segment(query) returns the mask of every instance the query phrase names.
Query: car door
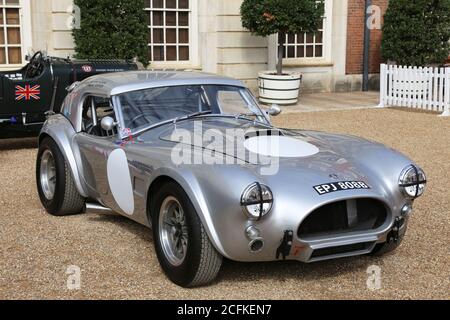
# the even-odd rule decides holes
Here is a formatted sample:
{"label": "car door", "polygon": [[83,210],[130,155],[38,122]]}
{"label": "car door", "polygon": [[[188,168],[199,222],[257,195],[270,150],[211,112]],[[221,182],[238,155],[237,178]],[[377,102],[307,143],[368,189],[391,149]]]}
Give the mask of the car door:
{"label": "car door", "polygon": [[124,151],[120,145],[119,138],[116,131],[106,132],[101,127],[101,120],[105,117],[112,117],[115,121],[115,113],[110,103],[108,98],[90,96],[86,96],[83,103],[83,127],[82,132],[78,133],[75,138],[75,142],[78,146],[80,154],[83,175],[85,182],[89,189],[89,194],[104,205],[120,213],[128,214],[132,214],[129,204],[125,203],[129,194],[128,190],[122,190],[132,183],[130,178],[126,181],[129,174],[128,164],[124,158]]}

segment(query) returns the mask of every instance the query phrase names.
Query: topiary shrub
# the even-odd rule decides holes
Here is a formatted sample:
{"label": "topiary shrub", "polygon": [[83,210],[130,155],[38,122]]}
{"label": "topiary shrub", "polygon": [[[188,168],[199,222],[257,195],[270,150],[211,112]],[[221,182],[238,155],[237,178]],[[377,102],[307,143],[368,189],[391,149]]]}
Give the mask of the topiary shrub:
{"label": "topiary shrub", "polygon": [[417,66],[422,66],[434,64],[440,64],[446,61],[450,52],[450,0],[395,0],[390,2],[384,18],[382,49],[382,55],[385,60],[394,62],[400,65]]}
{"label": "topiary shrub", "polygon": [[74,4],[80,8],[81,16],[80,29],[73,29],[73,35],[75,43],[76,58],[83,59],[130,59],[137,57],[146,67],[148,64],[148,45],[147,47],[148,31],[144,9],[144,0],[75,0]]}
{"label": "topiary shrub", "polygon": [[315,33],[320,27],[323,19],[324,11],[324,1],[310,0],[244,0],[241,6],[242,26],[254,34],[263,37],[275,34],[279,35],[278,59],[277,72],[278,76],[282,74],[282,61],[284,54],[284,44],[287,33]]}

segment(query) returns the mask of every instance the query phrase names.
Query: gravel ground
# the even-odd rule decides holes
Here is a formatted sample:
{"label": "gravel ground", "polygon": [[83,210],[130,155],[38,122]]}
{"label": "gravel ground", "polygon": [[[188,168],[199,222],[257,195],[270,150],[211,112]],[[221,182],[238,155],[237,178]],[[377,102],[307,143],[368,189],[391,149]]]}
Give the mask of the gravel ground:
{"label": "gravel ground", "polygon": [[[450,285],[450,196],[450,119],[439,118],[434,115],[391,110],[360,110],[288,115],[278,117],[275,123],[284,127],[313,129],[358,135],[381,142],[401,151],[416,160],[428,172],[429,184],[426,195],[417,202],[405,241],[394,254],[380,258],[359,257],[309,264],[288,262],[245,264],[226,261],[215,284],[205,288],[187,290],[178,288],[166,279],[160,269],[154,250],[150,231],[133,222],[120,217],[90,214],[61,218],[52,217],[44,212],[37,197],[34,174],[36,150],[32,140],[0,142],[0,202],[1,206],[0,235],[0,299],[181,299],[413,299],[449,299]],[[69,265],[77,265],[82,269],[81,290],[69,291],[66,287],[66,270]],[[380,290],[371,291],[366,288],[367,268],[372,265],[381,267],[382,285]]]}

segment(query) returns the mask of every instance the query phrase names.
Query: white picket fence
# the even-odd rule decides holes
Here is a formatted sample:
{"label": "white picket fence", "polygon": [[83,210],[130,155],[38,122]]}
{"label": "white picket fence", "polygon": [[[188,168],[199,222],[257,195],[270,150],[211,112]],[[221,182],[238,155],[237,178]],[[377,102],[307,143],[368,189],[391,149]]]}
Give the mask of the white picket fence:
{"label": "white picket fence", "polygon": [[443,113],[440,116],[450,116],[450,68],[414,67],[399,66],[382,64],[380,72],[380,107],[391,106],[415,108]]}

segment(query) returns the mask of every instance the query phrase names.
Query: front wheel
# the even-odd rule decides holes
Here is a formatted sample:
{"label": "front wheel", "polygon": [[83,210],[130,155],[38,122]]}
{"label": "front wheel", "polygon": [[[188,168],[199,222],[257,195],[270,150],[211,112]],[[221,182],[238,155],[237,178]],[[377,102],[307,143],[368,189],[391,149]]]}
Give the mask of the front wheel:
{"label": "front wheel", "polygon": [[76,214],[82,212],[85,204],[85,200],[78,192],[73,179],[72,174],[65,159],[54,140],[50,138],[45,138],[40,144],[36,166],[36,177],[37,187],[40,199],[47,212],[56,216],[62,216]]}
{"label": "front wheel", "polygon": [[222,262],[222,257],[216,250],[212,244],[192,204],[183,189],[177,183],[171,182],[164,185],[158,190],[152,203],[152,225],[155,248],[159,261],[163,270],[170,280],[176,284],[183,287],[196,287],[208,284],[215,279],[220,269]]}

